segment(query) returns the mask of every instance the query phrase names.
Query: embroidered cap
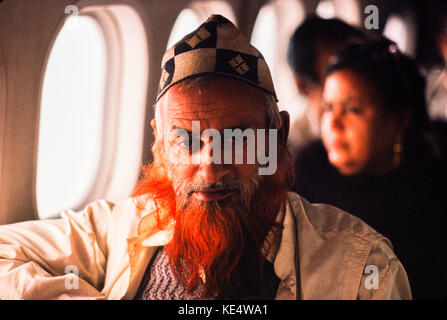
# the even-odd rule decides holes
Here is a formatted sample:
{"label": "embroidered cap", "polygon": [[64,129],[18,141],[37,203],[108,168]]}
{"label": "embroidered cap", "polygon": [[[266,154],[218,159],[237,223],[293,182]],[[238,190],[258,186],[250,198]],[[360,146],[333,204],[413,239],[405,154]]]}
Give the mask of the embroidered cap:
{"label": "embroidered cap", "polygon": [[269,69],[262,54],[253,46],[249,42],[233,23],[221,15],[211,15],[208,20],[169,49],[165,54],[162,61],[162,71],[157,96],[157,101],[173,85],[191,77],[203,74],[219,74],[241,80],[264,90],[272,95],[277,99]]}

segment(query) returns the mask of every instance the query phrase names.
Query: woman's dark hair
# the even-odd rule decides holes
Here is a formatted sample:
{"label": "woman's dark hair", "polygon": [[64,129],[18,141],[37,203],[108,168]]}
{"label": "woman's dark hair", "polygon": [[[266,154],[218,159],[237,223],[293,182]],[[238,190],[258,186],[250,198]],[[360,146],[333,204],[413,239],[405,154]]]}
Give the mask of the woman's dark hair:
{"label": "woman's dark hair", "polygon": [[404,149],[407,156],[413,157],[413,153],[420,153],[422,147],[425,151],[424,135],[428,128],[428,122],[427,105],[425,95],[426,82],[414,60],[399,51],[397,45],[388,39],[383,38],[377,41],[353,44],[347,47],[332,59],[326,71],[326,76],[338,71],[348,69],[360,75],[373,89],[381,106],[386,110],[392,112],[413,111],[412,122],[408,129],[404,143]]}

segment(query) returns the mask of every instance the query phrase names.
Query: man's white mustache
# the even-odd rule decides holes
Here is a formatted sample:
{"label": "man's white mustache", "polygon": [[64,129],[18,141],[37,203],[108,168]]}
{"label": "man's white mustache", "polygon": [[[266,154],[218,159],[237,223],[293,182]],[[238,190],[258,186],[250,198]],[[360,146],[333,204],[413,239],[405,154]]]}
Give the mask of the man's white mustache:
{"label": "man's white mustache", "polygon": [[213,183],[206,182],[202,182],[197,184],[190,184],[185,186],[186,194],[190,195],[195,192],[208,192],[229,191],[233,191],[242,192],[244,186],[242,182],[231,180],[233,181],[225,180],[220,180]]}

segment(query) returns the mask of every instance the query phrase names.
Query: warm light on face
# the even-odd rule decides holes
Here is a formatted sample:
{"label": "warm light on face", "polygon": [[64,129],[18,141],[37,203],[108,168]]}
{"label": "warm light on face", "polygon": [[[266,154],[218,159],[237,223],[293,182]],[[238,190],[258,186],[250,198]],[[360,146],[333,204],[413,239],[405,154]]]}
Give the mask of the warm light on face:
{"label": "warm light on face", "polygon": [[323,94],[323,112],[321,120],[323,142],[328,153],[329,162],[341,173],[345,175],[353,175],[375,170],[385,166],[391,154],[395,135],[395,126],[392,118],[385,114],[376,102],[375,94],[362,77],[351,71],[336,71],[326,78]]}
{"label": "warm light on face", "polygon": [[265,98],[262,92],[251,86],[236,80],[219,79],[198,89],[188,89],[180,85],[172,87],[167,95],[163,96],[160,105],[163,109],[160,117],[163,124],[162,128],[165,154],[171,177],[180,184],[186,184],[215,183],[221,180],[237,181],[243,184],[253,180],[253,176],[273,175],[277,168],[277,129],[266,128]]}
{"label": "warm light on face", "polygon": [[[200,125],[200,121],[192,121],[192,131],[182,128],[173,128],[169,132],[168,143],[170,147],[170,151],[167,159],[172,165],[187,164],[199,165],[203,163],[207,165],[214,164],[223,164],[227,165],[236,164],[253,164],[257,163],[261,165],[258,169],[258,175],[273,175],[276,171],[277,165],[278,133],[278,129],[252,129],[228,128],[221,131],[211,128],[201,130]],[[268,148],[265,147],[268,142]]]}

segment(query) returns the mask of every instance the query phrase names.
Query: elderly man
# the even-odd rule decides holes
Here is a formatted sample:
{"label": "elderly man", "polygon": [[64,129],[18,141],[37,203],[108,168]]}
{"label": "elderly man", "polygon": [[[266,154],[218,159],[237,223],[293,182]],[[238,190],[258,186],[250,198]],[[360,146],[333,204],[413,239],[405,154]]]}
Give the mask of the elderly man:
{"label": "elderly man", "polygon": [[[97,201],[78,213],[65,211],[59,220],[33,221],[0,227],[0,299],[79,298],[112,299],[411,299],[411,294],[405,270],[393,252],[389,241],[358,219],[333,207],[310,204],[298,195],[288,191],[293,179],[290,154],[286,150],[289,117],[286,112],[279,113],[269,71],[262,56],[229,21],[220,16],[212,16],[194,32],[186,36],[165,54],[153,125],[156,139],[153,149],[155,161],[144,169],[144,176],[135,189],[134,197],[115,205],[104,201]],[[251,161],[238,162],[238,152]]]}

